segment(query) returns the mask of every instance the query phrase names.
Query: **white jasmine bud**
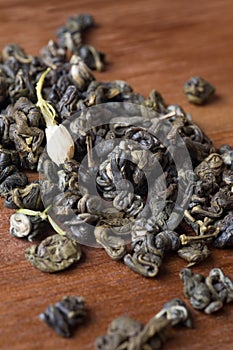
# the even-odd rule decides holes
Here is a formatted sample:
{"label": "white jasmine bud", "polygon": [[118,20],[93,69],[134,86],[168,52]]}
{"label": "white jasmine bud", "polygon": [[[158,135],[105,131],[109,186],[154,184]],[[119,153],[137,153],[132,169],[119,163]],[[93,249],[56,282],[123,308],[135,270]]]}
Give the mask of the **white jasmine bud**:
{"label": "white jasmine bud", "polygon": [[52,161],[58,165],[63,164],[67,160],[73,158],[74,154],[74,150],[75,148],[73,140],[70,134],[66,128],[61,124],[57,125],[55,121],[56,112],[52,105],[42,97],[42,88],[44,80],[50,69],[49,67],[41,76],[37,84],[36,88],[37,98],[38,100],[37,105],[40,109],[46,123],[46,130],[45,130],[47,142],[47,152]]}

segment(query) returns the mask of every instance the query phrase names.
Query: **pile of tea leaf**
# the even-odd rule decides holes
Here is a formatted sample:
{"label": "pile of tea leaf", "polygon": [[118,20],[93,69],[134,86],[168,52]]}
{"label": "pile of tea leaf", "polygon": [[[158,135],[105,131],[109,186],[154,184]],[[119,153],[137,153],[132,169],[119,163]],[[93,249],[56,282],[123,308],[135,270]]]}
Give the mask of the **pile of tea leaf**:
{"label": "pile of tea leaf", "polygon": [[[83,43],[83,33],[95,24],[91,15],[83,14],[69,18],[64,26],[57,30],[58,42],[50,40],[37,57],[31,56],[16,44],[7,45],[2,51],[0,62],[0,195],[4,198],[6,207],[17,210],[10,218],[10,232],[14,237],[40,240],[40,234],[49,223],[57,233],[26,249],[25,258],[36,268],[50,273],[62,270],[80,259],[81,251],[79,243],[94,246],[101,245],[113,260],[122,260],[132,270],[146,277],[155,277],[167,251],[174,251],[192,265],[208,257],[210,244],[217,248],[233,247],[233,149],[228,144],[216,149],[211,141],[180,106],[167,104],[159,92],[153,90],[147,98],[136,92],[125,81],[97,82],[92,71],[104,69],[105,55],[92,46]],[[199,76],[184,84],[184,91],[191,102],[202,104],[214,93],[214,87]],[[183,218],[194,230],[196,235],[181,234],[174,231]],[[29,183],[25,170],[38,171],[41,175],[39,180]],[[177,169],[177,158],[182,159],[182,167]]]}

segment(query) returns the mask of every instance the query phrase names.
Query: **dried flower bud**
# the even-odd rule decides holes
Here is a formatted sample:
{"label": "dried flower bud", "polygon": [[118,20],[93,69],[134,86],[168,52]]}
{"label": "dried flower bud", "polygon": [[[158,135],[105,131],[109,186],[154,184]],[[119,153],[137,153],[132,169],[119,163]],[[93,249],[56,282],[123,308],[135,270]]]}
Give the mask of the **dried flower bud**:
{"label": "dried flower bud", "polygon": [[11,215],[10,222],[10,233],[14,236],[20,238],[26,237],[30,234],[31,230],[32,227],[31,222],[28,216],[24,214],[18,213],[14,213],[16,214]]}
{"label": "dried flower bud", "polygon": [[62,164],[67,160],[73,158],[74,154],[74,143],[72,138],[70,134],[66,128],[61,124],[60,125],[56,125],[50,126],[46,128],[47,148],[47,152],[50,158],[58,165]]}
{"label": "dried flower bud", "polygon": [[42,74],[38,82],[36,87],[37,95],[38,100],[37,105],[41,110],[41,112],[45,120],[46,124],[46,128],[45,133],[46,131],[47,145],[47,152],[52,161],[59,165],[63,163],[67,160],[73,158],[74,154],[74,143],[72,138],[67,129],[62,125],[56,125],[55,119],[56,113],[53,107],[50,103],[43,99],[41,92],[43,84],[45,77],[50,70],[50,67]]}

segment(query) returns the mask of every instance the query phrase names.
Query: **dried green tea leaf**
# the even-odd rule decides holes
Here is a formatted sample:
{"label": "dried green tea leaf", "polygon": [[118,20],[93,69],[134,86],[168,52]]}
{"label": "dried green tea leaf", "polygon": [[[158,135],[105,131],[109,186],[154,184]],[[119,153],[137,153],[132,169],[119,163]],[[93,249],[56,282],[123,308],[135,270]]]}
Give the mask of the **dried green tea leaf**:
{"label": "dried green tea leaf", "polygon": [[206,278],[200,274],[194,274],[190,269],[186,268],[180,272],[180,276],[184,284],[184,293],[187,298],[189,298],[191,304],[195,309],[202,310],[207,314],[210,314],[217,311],[222,308],[224,303],[228,303],[233,301],[233,283],[229,277],[225,276],[222,270],[218,268],[211,269],[209,274]]}
{"label": "dried green tea leaf", "polygon": [[97,226],[94,231],[94,233],[97,243],[99,243],[105,250],[108,255],[114,260],[119,260],[124,257],[126,253],[125,240],[120,237],[116,235],[112,234],[110,228],[103,225],[101,226]]}
{"label": "dried green tea leaf", "polygon": [[207,101],[209,97],[213,95],[215,91],[215,87],[211,84],[202,78],[200,77],[193,77],[187,81],[184,85],[183,90],[189,102],[200,105]]}
{"label": "dried green tea leaf", "polygon": [[105,335],[98,337],[95,342],[95,348],[98,350],[156,350],[160,349],[170,335],[172,327],[176,326],[177,324],[181,324],[187,327],[192,327],[192,320],[190,312],[183,301],[179,299],[173,299],[165,304],[161,311],[154,316],[144,327],[139,321],[136,321],[127,316],[121,316],[112,321]]}
{"label": "dried green tea leaf", "polygon": [[65,269],[81,258],[81,249],[79,244],[75,241],[68,238],[64,236],[60,236],[59,234],[54,234],[56,235],[49,236],[38,245],[33,245],[25,250],[25,255],[26,259],[36,268],[42,271],[51,273],[60,271]]}
{"label": "dried green tea leaf", "polygon": [[180,273],[180,277],[182,280],[184,284],[184,293],[187,298],[189,298],[191,304],[195,309],[202,310],[209,305],[209,304],[211,300],[211,295],[208,288],[205,283],[205,279],[203,275],[199,274],[196,274],[192,273],[191,269],[188,268],[184,268]]}
{"label": "dried green tea leaf", "polygon": [[210,252],[207,246],[204,242],[200,241],[202,242],[190,242],[190,243],[186,245],[181,247],[177,252],[180,257],[188,262],[188,267],[195,265],[195,264],[200,262],[207,258],[210,254]]}

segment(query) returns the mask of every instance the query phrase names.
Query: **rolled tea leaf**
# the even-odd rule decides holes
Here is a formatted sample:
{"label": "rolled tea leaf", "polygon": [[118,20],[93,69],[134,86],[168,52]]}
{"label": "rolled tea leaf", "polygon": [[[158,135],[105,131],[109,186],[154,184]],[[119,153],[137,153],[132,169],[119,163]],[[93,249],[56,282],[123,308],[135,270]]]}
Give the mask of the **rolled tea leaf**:
{"label": "rolled tea leaf", "polygon": [[33,245],[25,250],[25,256],[28,261],[36,268],[44,272],[52,273],[57,272],[63,270],[67,268],[75,262],[79,261],[81,257],[81,249],[79,244],[75,241],[68,238],[64,236],[60,236],[59,234],[54,234],[56,235],[49,236],[38,245]]}
{"label": "rolled tea leaf", "polygon": [[91,71],[81,58],[82,57],[76,56],[78,55],[73,55],[70,60],[70,64],[71,66],[70,71],[70,75],[75,84],[78,88],[81,91],[85,90],[93,80],[95,80],[94,76],[93,76]]}
{"label": "rolled tea leaf", "polygon": [[150,319],[144,327],[140,322],[132,319],[127,316],[121,316],[112,321],[109,326],[106,334],[97,338],[94,345],[97,350],[157,350],[161,348],[169,336],[171,328],[179,324],[192,328],[192,315],[184,302],[180,299],[173,299],[165,304],[163,308],[154,317]]}
{"label": "rolled tea leaf", "polygon": [[56,333],[63,337],[71,337],[74,326],[83,322],[86,316],[86,311],[84,305],[84,298],[77,296],[65,296],[62,300],[58,302],[54,305],[49,305],[45,311],[39,315],[40,320],[46,323],[55,330]]}
{"label": "rolled tea leaf", "polygon": [[165,251],[164,249],[158,249],[155,244],[155,238],[153,234],[147,233],[145,236],[136,238],[132,244],[131,253],[126,254],[124,257],[124,263],[131,269],[135,272],[140,274],[143,276],[152,278],[156,276],[159,272],[159,268],[162,263]]}
{"label": "rolled tea leaf", "polygon": [[114,260],[119,260],[125,256],[126,252],[125,241],[120,237],[112,234],[110,228],[102,225],[103,226],[97,226],[94,231],[94,233],[97,243],[99,243],[105,250],[108,255]]}
{"label": "rolled tea leaf", "polygon": [[204,241],[199,241],[201,242],[190,242],[190,243],[186,245],[181,247],[177,252],[179,257],[180,257],[185,260],[189,263],[186,267],[190,267],[202,261],[207,258],[210,254],[210,251]]}
{"label": "rolled tea leaf", "polygon": [[188,298],[190,302],[193,307],[194,308],[198,310],[202,310],[204,309],[210,304],[211,300],[211,295],[209,290],[205,283],[205,279],[203,275],[199,274],[192,273],[191,269],[187,268],[184,268],[180,273],[180,278],[182,279],[184,286],[184,295]]}
{"label": "rolled tea leaf", "polygon": [[94,345],[97,350],[113,350],[128,349],[131,337],[133,339],[140,333],[143,328],[142,323],[127,316],[120,316],[112,321],[109,326],[106,334],[98,337],[95,341]]}
{"label": "rolled tea leaf", "polygon": [[200,77],[193,77],[187,81],[184,85],[183,90],[189,102],[192,103],[200,105],[204,103],[213,95],[215,91],[215,87],[204,79]]}
{"label": "rolled tea leaf", "polygon": [[88,67],[92,69],[96,69],[98,71],[102,71],[104,68],[104,62],[105,54],[101,52],[100,52],[94,47],[90,45],[84,45],[82,46],[81,46],[78,53]]}
{"label": "rolled tea leaf", "polygon": [[35,211],[43,210],[44,207],[43,204],[41,196],[41,187],[39,183],[35,182],[33,182],[22,188],[18,187],[14,188],[6,197],[5,204],[7,207],[12,209],[17,208],[29,209]]}
{"label": "rolled tea leaf", "polygon": [[215,268],[211,269],[208,276],[206,277],[205,282],[211,294],[212,300],[212,302],[204,309],[205,313],[210,314],[217,311],[222,308],[224,303],[228,303],[233,301],[233,283],[230,278],[226,276],[220,268]]}
{"label": "rolled tea leaf", "polygon": [[215,312],[222,308],[224,303],[228,303],[233,301],[233,284],[229,277],[225,276],[222,270],[218,268],[214,268],[210,270],[209,274],[205,279],[204,275],[192,273],[191,269],[185,268],[180,272],[180,276],[184,284],[184,293],[187,298],[189,298],[191,305],[196,309],[204,311],[207,315]]}

